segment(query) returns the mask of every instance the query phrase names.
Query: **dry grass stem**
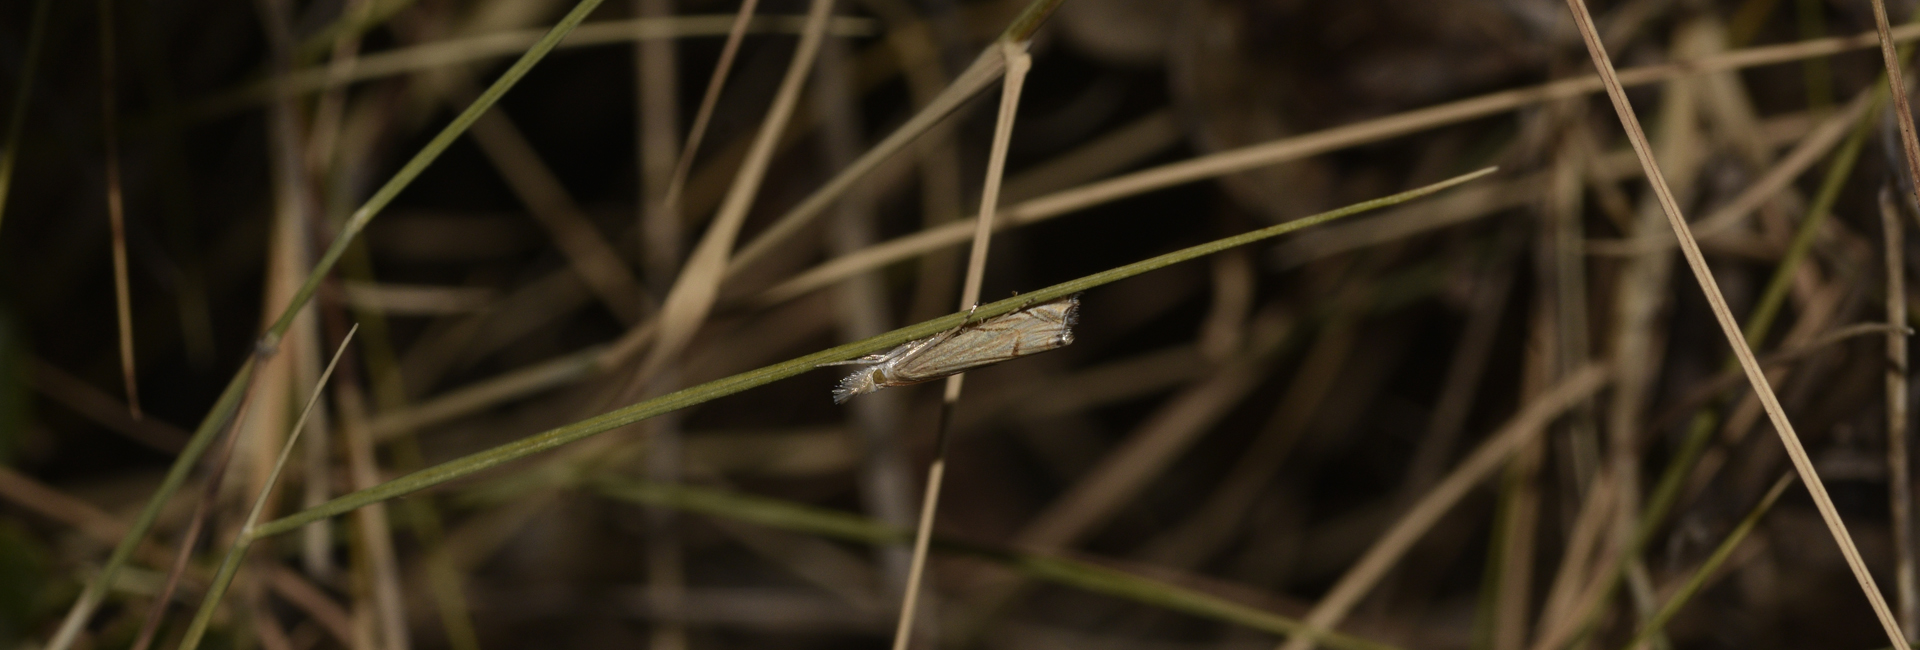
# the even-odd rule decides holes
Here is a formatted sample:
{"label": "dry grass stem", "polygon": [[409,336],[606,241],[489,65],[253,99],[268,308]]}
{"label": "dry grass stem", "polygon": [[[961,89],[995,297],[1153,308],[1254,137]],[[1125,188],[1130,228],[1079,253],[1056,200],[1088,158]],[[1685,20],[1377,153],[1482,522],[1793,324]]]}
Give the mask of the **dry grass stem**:
{"label": "dry grass stem", "polygon": [[[1303,620],[1310,628],[1333,629],[1421,536],[1476,485],[1490,476],[1505,463],[1512,454],[1534,439],[1555,419],[1568,409],[1586,399],[1607,383],[1609,373],[1601,366],[1588,366],[1570,374],[1556,385],[1544,391],[1493,433],[1443,480],[1431,489],[1372,544],[1358,562],[1349,568]],[[1281,650],[1307,650],[1315,644],[1310,638],[1296,637],[1280,645]]]}
{"label": "dry grass stem", "polygon": [[[1294,160],[1556,100],[1579,97],[1605,89],[1598,77],[1583,77],[1490,94],[1219,153],[1138,172],[1020,202],[1005,209],[997,228],[1011,228],[1045,220],[1114,200],[1172,186]],[[757,301],[762,304],[783,301],[863,271],[964,241],[973,226],[962,221],[876,245],[860,253],[838,257],[766,291]],[[1641,85],[1682,77],[1777,63],[1872,46],[1876,35],[1866,34],[1746,50],[1695,61],[1639,67],[1618,73],[1620,84]],[[756,244],[775,238],[773,228],[741,252],[740,263],[729,271],[736,273],[757,256]],[[1893,38],[1903,41],[1920,38],[1920,25],[1896,28]],[[1820,154],[1819,141],[1809,136],[1803,156],[1808,165]],[[1770,183],[1784,184],[1792,179],[1787,167],[1767,177]],[[1823,124],[1844,133],[1845,123],[1831,121]],[[788,215],[805,215],[807,203]],[[1734,223],[1740,215],[1728,211],[1727,223]]]}
{"label": "dry grass stem", "polygon": [[1675,234],[1681,244],[1684,256],[1713,309],[1714,314],[1802,479],[1806,484],[1823,518],[1894,646],[1906,650],[1908,645],[1859,553],[1808,456],[1725,301],[1676,201],[1656,162],[1602,43],[1594,29],[1583,0],[1568,0],[1568,4],[1612,101]]}
{"label": "dry grass stem", "polygon": [[[975,232],[960,301],[962,310],[978,305],[1008,151],[1025,80],[1031,67],[1031,58],[1027,51],[1030,41],[1003,40],[998,42],[998,55],[1002,60],[1003,74],[1002,94],[982,192],[980,215]],[[960,399],[965,373],[946,377],[934,456],[930,464],[899,614],[892,646],[894,650],[906,650],[911,644],[932,532],[944,478],[952,416]]]}
{"label": "dry grass stem", "polygon": [[643,285],[636,279],[614,248],[596,228],[528,141],[502,110],[497,108],[478,118],[470,132],[528,210],[548,231],[575,271],[601,302],[623,323],[635,323],[646,315]]}
{"label": "dry grass stem", "polygon": [[[546,32],[541,29],[524,29],[446,40],[362,55],[344,76],[330,66],[307,67],[250,87],[225,93],[202,103],[195,112],[202,115],[219,114],[277,96],[300,95],[356,83],[522,53]],[[568,48],[728,34],[735,20],[734,15],[697,15],[666,18],[592,22],[577,28],[561,46]],[[799,32],[804,28],[804,16],[764,16],[751,21],[746,29],[762,33]],[[837,37],[857,37],[873,34],[872,21],[856,18],[835,18],[829,25],[830,34]]]}
{"label": "dry grass stem", "polygon": [[186,443],[189,433],[156,418],[133,419],[127,406],[110,395],[68,372],[44,360],[36,358],[30,361],[30,367],[24,380],[36,390],[66,407],[140,444],[164,453],[177,453]]}
{"label": "dry grass stem", "polygon": [[[191,650],[196,647],[216,606],[220,603],[228,584],[253,541],[253,532],[284,469],[307,422],[313,414],[326,385],[357,330],[357,326],[348,330],[326,367],[320,374],[308,400],[294,423],[248,513],[220,571],[216,576],[201,608],[180,644],[184,650]],[[136,647],[143,648],[152,637],[150,629],[144,629]],[[157,624],[158,616],[149,619]]]}
{"label": "dry grass stem", "polygon": [[[1289,318],[1270,312],[1251,328],[1255,337],[1235,358],[1184,389],[1163,404],[1065,492],[1046,505],[1014,538],[1015,546],[1039,552],[1063,551],[1086,538],[1117,514],[1256,387],[1291,330]],[[1323,391],[1352,344],[1345,334],[1336,334],[1316,347],[1321,363],[1308,362],[1298,391],[1289,389],[1281,408],[1294,407],[1285,422],[1294,423],[1300,412],[1325,398]],[[1250,458],[1268,459],[1283,455],[1293,427],[1285,427],[1268,437],[1282,444],[1282,448]],[[1234,472],[1231,476],[1253,476],[1252,472]],[[1228,483],[1225,490],[1245,480]]]}
{"label": "dry grass stem", "polygon": [[772,105],[721,207],[687,261],[663,303],[659,320],[661,324],[650,352],[640,366],[631,385],[641,385],[676,360],[713,307],[736,238],[762,182],[775,147],[794,110],[801,89],[817,55],[832,8],[831,0],[812,0],[807,23]]}
{"label": "dry grass stem", "polygon": [[[1694,224],[1693,229],[1698,238],[1710,238],[1729,231],[1743,222],[1763,205],[1788,188],[1793,181],[1824,156],[1867,116],[1876,102],[1877,90],[1868,89],[1860,92],[1841,109],[1825,119],[1789,152],[1731,201],[1716,209]],[[1631,239],[1589,241],[1588,250],[1597,255],[1636,255],[1662,251],[1676,243],[1664,234],[1643,233]]]}
{"label": "dry grass stem", "polygon": [[1871,0],[1889,90],[1895,109],[1895,122],[1899,126],[1901,150],[1906,164],[1908,186],[1914,194],[1916,204],[1920,204],[1920,139],[1916,135],[1907,87],[1903,79],[1903,66],[1892,35],[1884,0]]}
{"label": "dry grass stem", "polygon": [[120,176],[119,129],[117,113],[115,62],[115,33],[112,0],[100,0],[97,5],[101,63],[101,88],[102,132],[104,136],[106,193],[114,274],[115,302],[119,338],[120,362],[127,406],[134,420],[142,419],[136,377],[122,181]]}
{"label": "dry grass stem", "polygon": [[737,273],[770,253],[774,247],[785,241],[820,214],[859,179],[902,150],[1003,74],[1005,61],[996,48],[990,47],[948,85],[935,100],[920,108],[913,117],[879,142],[874,144],[856,160],[765,229],[762,233],[742,247],[727,271],[729,275]]}
{"label": "dry grass stem", "polygon": [[[0,647],[480,650],[531,645],[659,648],[934,646],[1504,650],[1873,647],[1920,625],[1920,547],[1913,531],[1909,282],[1914,143],[1892,97],[1920,24],[1890,24],[1884,0],[1621,0],[1587,13],[1586,2],[1227,2],[868,0],[698,6],[682,0],[252,1],[248,12],[162,11],[144,2],[0,2],[0,292]],[[944,335],[976,350],[979,321],[1018,323],[1081,299],[1070,348],[834,404],[836,365]],[[1844,602],[1857,587],[1883,625],[1878,632]]]}
{"label": "dry grass stem", "polygon": [[[680,200],[695,157],[705,136],[741,43],[756,9],[759,0],[743,0],[727,32],[727,37],[682,146],[661,192],[657,194],[661,219],[648,221],[653,226],[646,231],[649,263],[658,264],[653,260],[678,258],[678,220],[681,210]],[[669,242],[673,244],[671,257],[667,256]],[[653,192],[648,192],[650,198],[657,195]]]}
{"label": "dry grass stem", "polygon": [[1889,505],[1896,564],[1896,597],[1902,628],[1906,630],[1920,629],[1920,584],[1916,584],[1910,455],[1908,444],[1908,313],[1906,300],[1904,252],[1905,244],[1900,211],[1894,202],[1892,188],[1883,187],[1878,196],[1883,235],[1886,272],[1885,296],[1887,325],[1886,344],[1887,367],[1885,379]]}

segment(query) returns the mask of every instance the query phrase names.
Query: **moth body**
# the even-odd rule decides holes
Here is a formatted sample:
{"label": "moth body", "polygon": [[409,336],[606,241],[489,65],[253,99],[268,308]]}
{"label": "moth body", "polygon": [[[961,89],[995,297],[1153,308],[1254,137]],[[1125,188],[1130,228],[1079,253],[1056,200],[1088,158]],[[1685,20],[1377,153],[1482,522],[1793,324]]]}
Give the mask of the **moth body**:
{"label": "moth body", "polygon": [[836,403],[843,403],[855,395],[873,392],[882,388],[917,384],[1019,357],[1064,347],[1074,341],[1072,330],[1078,319],[1079,293],[1067,297],[974,323],[968,323],[938,334],[903,344],[885,353],[870,355],[850,362],[870,365],[844,378],[833,392]]}

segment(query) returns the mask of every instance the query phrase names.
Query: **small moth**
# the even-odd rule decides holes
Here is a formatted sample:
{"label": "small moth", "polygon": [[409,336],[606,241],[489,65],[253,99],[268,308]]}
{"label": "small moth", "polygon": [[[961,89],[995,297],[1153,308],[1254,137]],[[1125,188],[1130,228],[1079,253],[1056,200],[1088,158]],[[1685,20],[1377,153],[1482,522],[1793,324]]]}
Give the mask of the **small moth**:
{"label": "small moth", "polygon": [[1079,293],[978,322],[961,325],[941,333],[905,343],[887,352],[874,354],[852,360],[820,365],[865,365],[870,366],[844,378],[833,392],[835,403],[843,403],[855,395],[874,392],[882,388],[917,384],[945,377],[976,368],[1069,345],[1075,340],[1071,329],[1078,321]]}

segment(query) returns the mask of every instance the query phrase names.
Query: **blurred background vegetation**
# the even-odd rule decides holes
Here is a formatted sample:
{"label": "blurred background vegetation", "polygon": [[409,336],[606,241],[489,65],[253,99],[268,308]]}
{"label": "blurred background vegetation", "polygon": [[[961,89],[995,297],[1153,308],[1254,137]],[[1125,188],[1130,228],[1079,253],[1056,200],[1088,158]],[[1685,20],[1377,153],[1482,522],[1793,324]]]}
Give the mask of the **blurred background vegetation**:
{"label": "blurred background vegetation", "polygon": [[[1038,33],[1009,156],[1003,218],[985,272],[984,302],[1496,164],[1498,175],[1440,196],[1089,290],[1072,347],[974,372],[957,409],[918,648],[1265,648],[1343,587],[1361,598],[1332,618],[1347,647],[1454,648],[1877,648],[1888,644],[1802,485],[1780,483],[1792,470],[1675,247],[1560,0],[1066,0]],[[794,54],[808,2],[765,0],[738,51],[676,206],[662,206],[738,5],[705,0],[608,2],[371,222],[257,377],[230,446],[217,442],[120,575],[76,647],[175,646],[328,359],[353,322],[361,326],[305,432],[267,518],[637,401],[951,313],[959,301],[963,236],[885,256],[869,250],[976,214],[994,122],[992,89],[855,185],[817,220],[726,277],[713,313],[661,374],[639,381],[646,332],[736,175]],[[0,211],[0,647],[43,648],[218,395],[349,215],[572,5],[554,0],[15,1],[0,3],[0,106],[7,120]],[[241,648],[884,647],[892,632],[912,527],[941,412],[938,384],[892,389],[834,406],[835,368],[759,387],[258,544],[213,624],[212,646]],[[1920,263],[1903,235],[1918,223],[1889,110],[1868,0],[1606,0],[1591,7],[1662,165],[1851,533],[1911,636],[1916,616],[1904,373],[1883,327],[1915,293],[1888,290]],[[924,105],[1002,32],[1025,4],[1008,0],[842,0],[738,240],[744,245]],[[1354,566],[1392,530],[1413,536],[1373,575]],[[1611,368],[1605,389],[1564,394],[1589,363]],[[1166,182],[1151,175],[1211,161],[1224,165]],[[1474,451],[1513,442],[1476,470]]]}

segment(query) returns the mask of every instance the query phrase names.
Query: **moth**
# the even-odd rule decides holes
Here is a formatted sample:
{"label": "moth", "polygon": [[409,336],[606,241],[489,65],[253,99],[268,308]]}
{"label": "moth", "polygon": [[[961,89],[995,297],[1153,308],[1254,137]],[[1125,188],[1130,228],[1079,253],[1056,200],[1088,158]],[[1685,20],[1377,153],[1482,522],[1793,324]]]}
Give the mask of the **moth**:
{"label": "moth", "polygon": [[938,334],[905,343],[885,353],[878,353],[852,360],[820,365],[865,365],[869,366],[844,378],[833,392],[835,403],[843,403],[855,395],[874,392],[882,388],[918,384],[1019,357],[1061,348],[1074,342],[1072,327],[1077,324],[1080,293],[1065,298],[1026,307],[1014,312],[973,323],[964,324]]}

